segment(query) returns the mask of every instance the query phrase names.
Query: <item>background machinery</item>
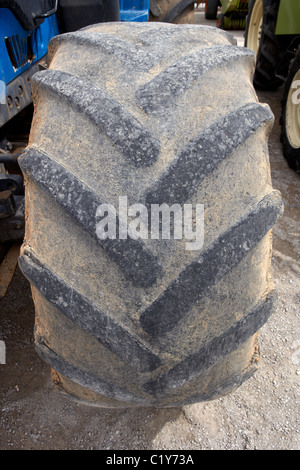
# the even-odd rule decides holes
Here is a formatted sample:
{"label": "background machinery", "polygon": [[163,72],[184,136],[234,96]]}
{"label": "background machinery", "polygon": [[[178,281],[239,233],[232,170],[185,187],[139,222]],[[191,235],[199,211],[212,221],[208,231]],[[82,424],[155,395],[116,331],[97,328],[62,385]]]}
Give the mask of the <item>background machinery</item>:
{"label": "background machinery", "polygon": [[274,90],[283,85],[282,96],[282,111],[281,122],[283,151],[289,165],[295,171],[300,171],[300,69],[300,2],[296,0],[250,0],[245,35],[245,46],[253,50],[256,54],[256,65],[254,77],[254,86],[259,89]]}
{"label": "background machinery", "polygon": [[[205,19],[217,19],[217,26],[222,29],[230,30],[245,29],[245,21],[248,9],[248,0],[205,0]],[[218,14],[219,6],[221,8],[219,16]]]}

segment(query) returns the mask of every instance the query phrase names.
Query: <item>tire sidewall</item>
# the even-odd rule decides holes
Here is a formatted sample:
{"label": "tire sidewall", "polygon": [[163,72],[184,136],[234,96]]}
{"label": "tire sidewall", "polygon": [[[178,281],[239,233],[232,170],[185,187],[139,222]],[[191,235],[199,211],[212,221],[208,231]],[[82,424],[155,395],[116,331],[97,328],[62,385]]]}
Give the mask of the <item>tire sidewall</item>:
{"label": "tire sidewall", "polygon": [[283,152],[286,159],[291,169],[300,172],[300,148],[296,148],[292,146],[288,137],[287,129],[286,116],[288,96],[296,74],[300,68],[300,46],[295,58],[291,63],[289,73],[285,84],[282,102],[281,132],[282,141],[283,147]]}
{"label": "tire sidewall", "polygon": [[219,4],[219,0],[206,0],[205,5],[205,18],[208,19],[216,19],[217,17],[218,8]]}
{"label": "tire sidewall", "polygon": [[[286,43],[287,41],[285,36],[281,36],[280,39],[275,34],[278,10],[280,1],[278,0],[262,0],[263,12],[261,34],[259,45],[256,55],[256,67],[254,77],[254,84],[257,88],[264,89],[274,90],[282,84],[283,80],[276,75],[276,68],[286,50]],[[251,15],[255,5],[258,0],[250,0],[248,13],[246,22],[245,39],[245,47],[247,47],[248,41],[249,28],[251,21]]]}

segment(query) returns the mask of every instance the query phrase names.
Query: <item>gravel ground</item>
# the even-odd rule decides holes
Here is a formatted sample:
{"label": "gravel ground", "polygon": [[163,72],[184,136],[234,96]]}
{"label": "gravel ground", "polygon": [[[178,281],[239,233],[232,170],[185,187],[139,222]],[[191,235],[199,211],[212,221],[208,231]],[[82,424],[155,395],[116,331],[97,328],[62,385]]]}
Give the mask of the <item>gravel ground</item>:
{"label": "gravel ground", "polygon": [[177,408],[162,409],[144,408],[116,410],[95,408],[73,402],[53,390],[48,366],[39,359],[33,347],[34,310],[28,283],[17,268],[6,296],[0,304],[0,324],[1,338],[6,342],[6,365],[0,365],[0,450],[19,449],[35,450],[42,449],[155,450],[249,450],[260,449],[299,450],[299,391],[300,357],[299,316],[300,290],[299,231],[300,224],[299,176],[289,169],[282,155],[279,121],[282,90],[259,93],[260,101],[268,103],[274,112],[276,120],[269,142],[269,146],[273,186],[281,191],[285,205],[285,213],[274,228],[272,275],[279,297],[277,310],[260,332],[260,348],[261,356],[257,373],[234,392],[227,396],[214,401]]}

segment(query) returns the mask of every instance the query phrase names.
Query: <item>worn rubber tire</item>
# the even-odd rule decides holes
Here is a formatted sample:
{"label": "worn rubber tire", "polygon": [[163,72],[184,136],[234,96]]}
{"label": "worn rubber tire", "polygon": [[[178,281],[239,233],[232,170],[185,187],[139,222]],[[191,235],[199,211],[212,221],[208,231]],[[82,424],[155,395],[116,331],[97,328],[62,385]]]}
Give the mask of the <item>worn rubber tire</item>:
{"label": "worn rubber tire", "polygon": [[[182,26],[158,23],[92,25],[84,30],[56,37],[49,45],[50,68],[35,75],[33,82],[34,115],[29,146],[20,159],[26,186],[26,234],[19,262],[20,268],[31,283],[36,311],[35,341],[38,354],[52,367],[54,384],[60,390],[77,399],[105,407],[151,406],[168,407],[208,400],[227,394],[252,375],[257,366],[257,334],[273,310],[274,292],[270,278],[271,230],[282,210],[280,194],[272,189],[266,139],[274,121],[269,107],[258,102],[251,81],[254,65],[254,53],[232,45],[232,35],[215,28],[193,25]],[[99,240],[96,233],[96,209],[103,200],[118,208],[119,196],[128,196],[128,205],[139,202],[148,208],[152,204],[204,204],[204,245],[197,250],[186,250],[186,240]]]}
{"label": "worn rubber tire", "polygon": [[253,81],[254,84],[257,89],[262,89],[275,90],[283,83],[283,79],[276,74],[276,70],[281,60],[285,54],[288,45],[290,41],[290,37],[285,35],[276,36],[275,31],[280,0],[250,0],[249,2],[248,13],[246,21],[245,40],[245,47],[248,47],[248,42],[249,26],[251,23],[251,15],[255,6],[255,3],[262,2],[263,9],[263,13],[261,33],[257,54],[255,71]]}
{"label": "worn rubber tire", "polygon": [[[300,81],[300,47],[294,59],[291,63],[289,73],[285,83],[282,104],[282,113],[280,121],[281,125],[281,136],[283,147],[283,152],[290,168],[297,172],[300,172],[300,130],[299,109],[300,105],[299,100],[300,96],[299,91],[299,83],[296,88],[292,85]],[[293,94],[296,101],[294,104],[292,101]]]}
{"label": "worn rubber tire", "polygon": [[151,0],[150,5],[149,21],[159,22],[163,22],[179,24],[194,24],[194,1],[188,0]]}
{"label": "worn rubber tire", "polygon": [[217,19],[217,15],[219,3],[219,0],[206,0],[205,5],[205,18],[213,20],[213,19]]}

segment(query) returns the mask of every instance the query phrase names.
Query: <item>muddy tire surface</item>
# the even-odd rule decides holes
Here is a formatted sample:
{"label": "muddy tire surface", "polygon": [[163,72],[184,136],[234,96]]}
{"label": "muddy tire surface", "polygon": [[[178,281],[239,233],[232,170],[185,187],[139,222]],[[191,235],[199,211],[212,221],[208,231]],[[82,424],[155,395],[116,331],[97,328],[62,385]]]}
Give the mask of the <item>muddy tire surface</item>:
{"label": "muddy tire surface", "polygon": [[[40,357],[51,366],[53,382],[57,389],[79,400],[105,407],[153,406],[160,407],[178,406],[214,399],[235,389],[256,371],[258,358],[257,333],[272,313],[276,297],[270,276],[271,230],[283,210],[280,194],[272,188],[266,141],[273,124],[273,115],[268,106],[259,103],[252,85],[254,55],[249,49],[235,47],[228,33],[213,28],[155,23],[139,24],[111,24],[94,26],[55,38],[50,45],[50,69],[35,75],[33,84],[34,114],[29,145],[19,162],[25,175],[27,220],[25,238],[19,262],[20,268],[31,284],[35,306],[35,345]],[[152,204],[204,205],[204,241],[198,249],[187,249],[187,240],[142,238],[100,239],[96,231],[98,209],[103,203],[116,207],[116,228],[125,227],[120,215],[120,196],[126,197],[128,206],[139,204],[150,210]]]}

